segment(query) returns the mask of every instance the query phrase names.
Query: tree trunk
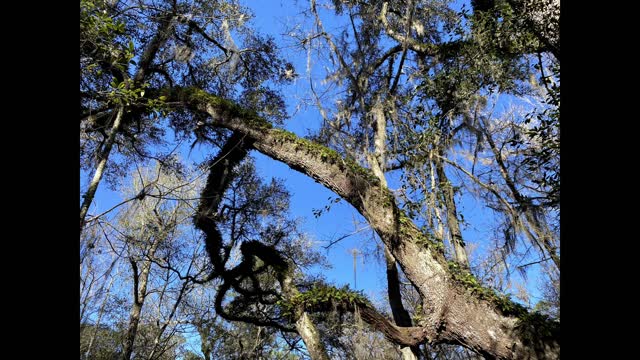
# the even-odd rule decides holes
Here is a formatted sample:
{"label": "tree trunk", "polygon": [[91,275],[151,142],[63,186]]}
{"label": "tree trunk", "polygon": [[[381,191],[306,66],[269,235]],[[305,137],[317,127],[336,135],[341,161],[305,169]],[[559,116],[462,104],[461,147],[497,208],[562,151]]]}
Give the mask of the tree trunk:
{"label": "tree trunk", "polygon": [[307,312],[302,311],[295,324],[296,325],[296,329],[302,338],[312,360],[329,360],[324,345],[321,341],[319,333],[315,325],[311,320]]}
{"label": "tree trunk", "polygon": [[129,360],[131,357],[138,328],[142,309],[146,296],[146,291],[150,266],[150,262],[145,262],[141,273],[137,275],[137,267],[135,260],[131,260],[132,267],[134,272],[135,282],[138,286],[134,286],[134,301],[130,313],[129,322],[126,336],[124,340],[123,359],[125,360]]}
{"label": "tree trunk", "polygon": [[[130,259],[130,261],[134,275],[134,301],[130,313],[130,318],[126,336],[124,340],[123,360],[129,360],[131,357],[140,319],[141,311],[147,295],[147,287],[150,270],[152,264],[150,260],[145,260],[142,266],[142,270],[139,275],[136,261],[134,259]],[[155,237],[148,254],[148,257],[153,257],[157,249],[160,242],[161,237]]]}
{"label": "tree trunk", "polygon": [[[447,214],[447,226],[449,230],[451,242],[453,247],[455,261],[463,267],[467,269],[469,268],[469,262],[462,236],[460,226],[457,215],[457,211],[455,201],[453,187],[446,175],[443,164],[439,157],[436,157],[432,160],[434,161],[436,170],[443,199]],[[444,155],[442,150],[439,150],[440,156]]]}
{"label": "tree trunk", "polygon": [[102,149],[98,155],[99,161],[97,165],[92,179],[87,190],[83,196],[83,202],[80,209],[80,234],[85,226],[85,217],[92,202],[105,169],[108,158],[115,142],[116,136],[119,132],[121,127],[124,109],[123,107],[119,107],[116,114],[110,133]]}
{"label": "tree trunk", "polygon": [[[295,325],[297,331],[301,337],[307,349],[312,360],[329,360],[325,347],[320,338],[320,335],[318,330],[307,312],[300,308],[295,309],[295,316],[296,320]],[[293,284],[293,268],[290,263],[289,269],[283,278],[282,284],[281,284],[285,299],[288,300],[299,294],[297,289]]]}
{"label": "tree trunk", "polygon": [[[374,157],[368,157],[368,162],[374,174],[379,180],[381,187],[387,189],[387,183],[385,174],[386,166],[386,119],[383,106],[378,98],[370,113],[373,119],[374,141]],[[396,260],[388,249],[384,244],[385,258],[387,270],[387,283],[389,302],[394,320],[396,325],[404,327],[412,326],[412,321],[408,311],[404,308],[400,287],[399,274],[397,269]],[[403,360],[417,360],[418,348],[414,347],[400,346]]]}
{"label": "tree trunk", "polygon": [[143,303],[141,302],[135,301],[130,312],[129,322],[126,336],[124,340],[123,359],[125,360],[129,360],[131,357],[139,323]]}
{"label": "tree trunk", "polygon": [[387,276],[388,293],[389,301],[395,323],[399,326],[406,327],[412,326],[412,321],[408,312],[404,307],[402,303],[401,297],[399,276],[397,268],[397,264],[395,259],[389,250],[385,247],[386,272]]}
{"label": "tree trunk", "polygon": [[425,306],[426,325],[419,329],[420,336],[405,345],[416,345],[424,342],[461,344],[490,358],[505,359],[555,359],[559,357],[559,335],[543,335],[539,333],[524,333],[525,315],[520,319],[507,309],[514,306],[510,301],[503,301],[484,290],[472,290],[463,281],[457,281],[441,250],[442,243],[421,232],[396,206],[394,197],[386,187],[381,187],[378,179],[372,174],[351,161],[343,158],[331,150],[284,130],[272,129],[270,123],[227,102],[198,90],[176,90],[172,95],[175,101],[183,101],[192,109],[208,113],[211,117],[210,125],[221,127],[240,132],[253,142],[253,148],[274,159],[282,162],[312,178],[337,194],[350,203],[365,217],[398,262],[409,280],[419,292]]}
{"label": "tree trunk", "polygon": [[[404,327],[412,327],[412,320],[408,311],[404,308],[400,287],[399,275],[396,260],[386,246],[384,246],[386,266],[388,296],[394,322],[397,326]],[[400,349],[403,360],[416,360],[418,359],[417,355],[419,350],[417,346],[401,346]]]}

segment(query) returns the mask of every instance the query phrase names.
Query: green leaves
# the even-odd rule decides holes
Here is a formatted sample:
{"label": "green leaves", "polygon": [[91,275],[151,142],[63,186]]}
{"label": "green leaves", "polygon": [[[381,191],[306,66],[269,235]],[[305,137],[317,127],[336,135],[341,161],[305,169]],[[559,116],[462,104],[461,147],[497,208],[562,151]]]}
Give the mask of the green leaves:
{"label": "green leaves", "polygon": [[330,211],[332,204],[336,203],[336,204],[340,202],[342,198],[337,197],[337,198],[328,197],[329,204],[325,205],[323,209],[312,209],[313,215],[317,218],[321,216],[323,212],[327,212]]}

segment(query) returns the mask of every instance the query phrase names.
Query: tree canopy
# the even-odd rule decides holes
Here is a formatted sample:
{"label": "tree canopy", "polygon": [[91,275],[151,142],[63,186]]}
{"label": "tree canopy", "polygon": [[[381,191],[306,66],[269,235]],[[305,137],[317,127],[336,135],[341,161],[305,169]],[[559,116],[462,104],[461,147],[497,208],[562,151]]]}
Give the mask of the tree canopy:
{"label": "tree canopy", "polygon": [[[282,1],[297,14],[265,35],[254,26],[257,4],[235,0],[81,0],[80,9],[80,163],[83,175],[80,210],[80,358],[353,358],[452,359],[474,357],[497,359],[559,359],[560,71],[559,0],[449,1],[445,0],[371,1],[334,0]],[[256,170],[256,152],[285,165],[334,192],[329,204],[311,204],[316,216],[332,218],[332,203],[347,203],[371,228],[369,241],[385,271],[386,294],[380,298],[349,288],[347,276],[342,284],[331,283],[317,271],[333,265],[302,225],[305,215],[290,210],[291,188],[286,179],[268,178]],[[105,209],[95,205],[107,187],[119,191],[123,200]],[[308,116],[313,125],[302,130],[295,117]],[[534,295],[527,284],[533,278],[543,286]],[[189,158],[196,152],[204,155],[196,163]],[[351,235],[329,242],[328,248]]]}

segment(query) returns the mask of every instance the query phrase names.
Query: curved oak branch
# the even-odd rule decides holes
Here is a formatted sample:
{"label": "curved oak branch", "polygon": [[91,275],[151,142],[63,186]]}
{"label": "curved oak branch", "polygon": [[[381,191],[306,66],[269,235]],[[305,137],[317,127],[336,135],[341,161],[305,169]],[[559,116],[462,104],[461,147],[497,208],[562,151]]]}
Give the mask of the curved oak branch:
{"label": "curved oak branch", "polygon": [[[454,270],[444,257],[441,241],[421,231],[399,209],[391,192],[368,170],[351,161],[344,159],[334,151],[284,130],[273,128],[270,123],[253,113],[242,109],[234,104],[200,90],[190,89],[175,89],[170,92],[171,100],[194,111],[204,112],[210,116],[208,125],[230,129],[244,135],[254,149],[314,179],[347,201],[366,218],[399,263],[403,271],[419,292],[424,302],[424,322],[419,326],[424,337],[418,337],[418,342],[444,342],[460,344],[481,353],[489,358],[504,359],[559,359],[559,333],[555,324],[543,323],[554,331],[523,335],[523,321],[531,316],[523,308],[480,286],[471,274]],[[364,316],[375,322],[377,318],[365,311]],[[393,331],[404,332],[412,328],[398,328]]]}

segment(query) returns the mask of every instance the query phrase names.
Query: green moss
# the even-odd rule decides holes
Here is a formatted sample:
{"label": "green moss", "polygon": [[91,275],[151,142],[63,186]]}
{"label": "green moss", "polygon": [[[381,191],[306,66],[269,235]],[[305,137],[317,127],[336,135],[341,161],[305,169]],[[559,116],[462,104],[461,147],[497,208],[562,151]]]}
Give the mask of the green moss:
{"label": "green moss", "polygon": [[424,246],[430,249],[432,249],[440,253],[444,253],[444,244],[440,241],[438,240],[430,234],[421,234],[421,235],[417,237],[416,241],[419,245]]}
{"label": "green moss", "polygon": [[450,271],[455,281],[461,284],[471,292],[480,298],[488,301],[505,316],[513,316],[518,318],[515,328],[522,339],[526,342],[548,338],[559,339],[559,322],[558,322],[539,312],[529,311],[523,306],[511,300],[510,296],[498,294],[492,289],[482,286],[476,278],[467,270],[462,268],[456,262],[450,261],[448,263]]}
{"label": "green moss", "polygon": [[325,146],[304,138],[299,137],[295,134],[289,131],[281,129],[277,129],[272,132],[276,137],[279,140],[283,142],[294,142],[296,150],[304,150],[309,153],[317,155],[324,161],[334,164],[338,164],[368,182],[374,184],[379,184],[379,180],[370,169],[364,168],[351,159],[345,159],[336,151]]}
{"label": "green moss", "polygon": [[277,129],[272,132],[278,141],[285,142],[291,142],[295,144],[296,150],[303,150],[309,153],[317,155],[324,161],[327,161],[331,163],[339,163],[342,161],[342,157],[335,151],[324,146],[304,138],[299,137],[295,134],[289,131],[282,129]]}
{"label": "green moss", "polygon": [[441,240],[437,238],[432,234],[418,230],[413,234],[407,232],[412,223],[412,221],[402,210],[398,210],[399,214],[398,219],[400,226],[400,233],[405,236],[413,239],[419,245],[436,251],[442,254],[444,253],[444,244]]}
{"label": "green moss", "polygon": [[357,174],[361,177],[368,182],[372,184],[379,184],[379,180],[373,173],[370,169],[363,167],[359,165],[354,161],[350,159],[346,159],[345,162],[347,167],[353,172]]}
{"label": "green moss", "polygon": [[277,129],[272,132],[272,134],[280,141],[291,141],[295,142],[299,138],[295,134],[289,131],[282,129]]}
{"label": "green moss", "polygon": [[469,290],[472,294],[476,294],[480,298],[488,301],[494,305],[497,309],[507,316],[512,316],[521,317],[529,313],[525,307],[512,301],[508,295],[503,295],[496,293],[493,289],[483,286],[468,270],[463,268],[458,264],[452,261],[448,262],[450,272],[454,280],[462,285]]}
{"label": "green moss", "polygon": [[352,290],[347,286],[339,289],[334,287],[323,284],[316,284],[309,290],[297,294],[287,301],[281,300],[277,302],[285,316],[293,316],[297,310],[301,308],[310,311],[325,311],[337,308],[352,308],[358,304],[372,306],[367,298],[363,296],[361,292]]}
{"label": "green moss", "polygon": [[425,318],[423,315],[424,315],[424,310],[422,305],[418,303],[415,309],[414,314],[412,318],[414,324],[416,324],[416,326],[420,326],[420,325]]}
{"label": "green moss", "polygon": [[217,108],[230,117],[236,117],[241,118],[249,125],[262,129],[270,129],[273,127],[271,123],[262,117],[258,115],[255,111],[246,109],[232,101],[209,93],[203,90],[196,88],[191,87],[187,88],[176,88],[172,90],[172,98],[194,105],[200,105],[209,104]]}
{"label": "green moss", "polygon": [[449,268],[454,280],[461,284],[470,291],[475,294],[480,298],[488,301],[498,310],[506,316],[513,316],[518,318],[515,328],[516,331],[524,341],[525,345],[534,341],[539,341],[548,338],[559,339],[559,335],[560,323],[541,313],[532,311],[528,311],[525,307],[511,300],[508,295],[501,295],[497,293],[492,289],[482,286],[476,278],[467,270],[462,268],[456,262],[448,261]]}
{"label": "green moss", "polygon": [[536,312],[532,312],[524,315],[520,316],[516,324],[515,328],[525,343],[546,338],[552,338],[559,339],[560,323],[543,314]]}

